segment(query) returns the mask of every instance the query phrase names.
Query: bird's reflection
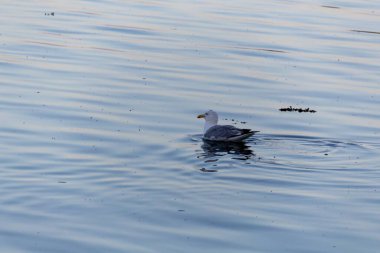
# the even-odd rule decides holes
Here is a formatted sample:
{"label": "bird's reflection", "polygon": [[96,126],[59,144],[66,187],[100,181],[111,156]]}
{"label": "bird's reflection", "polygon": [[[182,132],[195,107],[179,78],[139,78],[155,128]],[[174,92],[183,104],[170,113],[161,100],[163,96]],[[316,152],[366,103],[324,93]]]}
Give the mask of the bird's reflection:
{"label": "bird's reflection", "polygon": [[237,143],[229,142],[221,142],[203,141],[203,143],[201,147],[203,151],[202,157],[207,158],[218,157],[223,156],[228,154],[233,156],[232,159],[247,160],[253,156],[255,156],[253,152],[247,144],[243,142],[235,142]]}

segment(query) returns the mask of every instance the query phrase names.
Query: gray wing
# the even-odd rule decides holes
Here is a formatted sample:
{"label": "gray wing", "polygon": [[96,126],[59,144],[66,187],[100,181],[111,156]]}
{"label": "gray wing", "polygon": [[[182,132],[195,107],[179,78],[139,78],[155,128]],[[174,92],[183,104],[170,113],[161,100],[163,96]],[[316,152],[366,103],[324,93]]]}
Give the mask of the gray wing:
{"label": "gray wing", "polygon": [[240,129],[233,126],[227,125],[216,125],[207,130],[208,131],[204,134],[204,138],[208,140],[225,141],[238,136],[249,133],[252,130],[248,129]]}

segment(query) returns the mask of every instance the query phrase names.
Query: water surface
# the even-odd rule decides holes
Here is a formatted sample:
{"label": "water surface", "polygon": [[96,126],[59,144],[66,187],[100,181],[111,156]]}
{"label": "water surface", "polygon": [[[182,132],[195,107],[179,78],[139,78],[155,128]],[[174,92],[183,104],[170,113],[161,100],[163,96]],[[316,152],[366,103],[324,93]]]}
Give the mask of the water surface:
{"label": "water surface", "polygon": [[[380,4],[373,1],[174,1],[33,1],[4,2],[0,18],[0,115],[2,123],[0,127],[0,205],[0,244],[4,252],[332,252],[375,252],[380,246],[380,197],[379,193],[380,135],[380,43],[379,26]],[[262,131],[243,145],[211,145],[200,140],[203,122],[195,116],[209,109],[219,111],[221,123]],[[279,108],[289,106],[315,109],[317,113],[279,112]]]}

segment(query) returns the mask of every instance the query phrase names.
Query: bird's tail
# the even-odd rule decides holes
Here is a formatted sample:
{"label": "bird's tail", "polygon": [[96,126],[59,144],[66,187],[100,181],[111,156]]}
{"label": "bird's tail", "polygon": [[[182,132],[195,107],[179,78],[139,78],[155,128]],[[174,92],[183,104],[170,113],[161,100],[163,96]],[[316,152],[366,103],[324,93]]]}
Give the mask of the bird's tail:
{"label": "bird's tail", "polygon": [[242,131],[243,136],[245,134],[249,134],[253,135],[261,131],[254,131],[250,129],[241,129]]}

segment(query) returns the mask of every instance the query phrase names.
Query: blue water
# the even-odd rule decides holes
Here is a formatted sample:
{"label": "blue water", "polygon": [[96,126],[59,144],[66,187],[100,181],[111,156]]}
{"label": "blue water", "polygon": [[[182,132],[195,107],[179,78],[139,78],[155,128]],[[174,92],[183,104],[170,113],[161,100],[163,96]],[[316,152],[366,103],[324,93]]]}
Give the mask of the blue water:
{"label": "blue water", "polygon": [[[10,1],[2,5],[0,20],[0,206],[0,243],[2,252],[321,252],[376,252],[380,247],[380,137],[380,33],[379,27],[380,4],[373,1],[174,1],[33,1]],[[202,142],[203,121],[195,117],[209,109],[219,112],[220,122],[261,131],[244,144],[216,145]],[[279,108],[289,106],[315,109],[317,113],[279,112]]]}

